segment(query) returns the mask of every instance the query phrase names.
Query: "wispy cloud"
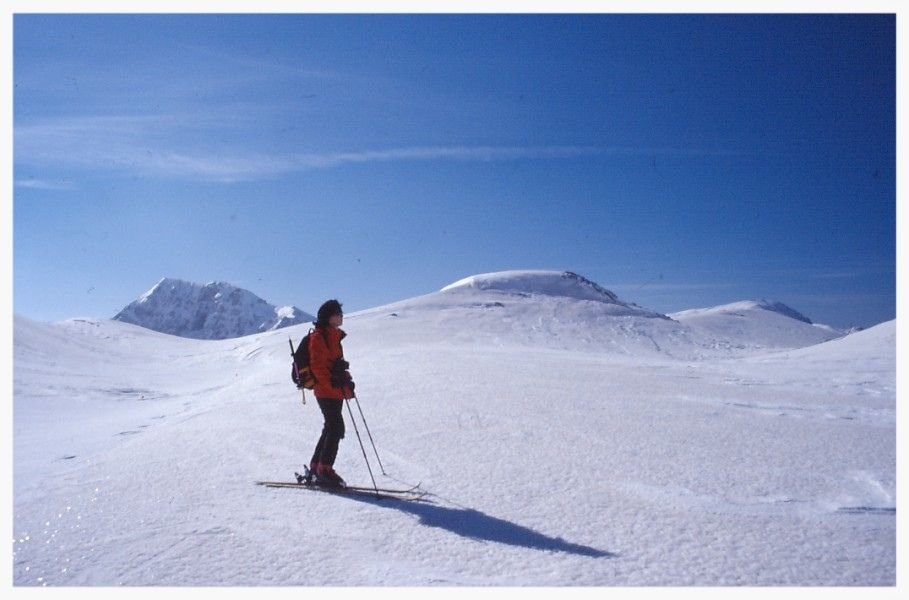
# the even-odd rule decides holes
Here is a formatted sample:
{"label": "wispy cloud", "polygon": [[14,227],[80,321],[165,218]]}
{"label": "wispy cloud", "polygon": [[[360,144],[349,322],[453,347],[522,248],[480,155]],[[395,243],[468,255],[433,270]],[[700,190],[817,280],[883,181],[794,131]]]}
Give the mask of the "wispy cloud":
{"label": "wispy cloud", "polygon": [[534,146],[518,147],[474,146],[434,147],[411,147],[364,151],[321,154],[307,154],[297,155],[294,159],[301,167],[320,168],[329,168],[353,163],[386,162],[409,160],[420,160],[429,161],[434,160],[491,161],[512,160],[530,158],[562,158],[596,154],[601,152],[600,148],[588,146]]}
{"label": "wispy cloud", "polygon": [[[591,146],[554,145],[548,146],[419,146],[337,152],[272,154],[209,149],[195,150],[178,148],[172,138],[176,130],[187,127],[189,119],[164,116],[150,117],[88,117],[21,125],[14,128],[15,160],[20,165],[52,165],[104,170],[116,170],[156,177],[195,179],[222,182],[250,181],[306,170],[338,168],[346,165],[382,162],[454,160],[464,161],[500,161],[539,158],[567,158],[602,153],[604,149]],[[205,129],[215,129],[215,123],[205,123]],[[199,127],[198,121],[192,120],[192,126]]]}
{"label": "wispy cloud", "polygon": [[238,69],[245,70],[260,79],[271,78],[278,76],[320,79],[342,79],[348,76],[338,72],[319,68],[309,68],[297,65],[276,61],[253,58],[245,54],[233,53],[220,49],[193,44],[176,44],[179,49],[196,54],[195,60],[201,57],[210,59],[221,65],[226,65],[231,73],[236,73]]}
{"label": "wispy cloud", "polygon": [[17,165],[61,166],[114,171],[151,177],[202,180],[225,183],[260,180],[291,173],[369,163],[413,161],[469,161],[484,162],[535,159],[559,159],[601,155],[698,155],[705,151],[682,148],[644,148],[582,145],[474,146],[413,146],[331,152],[270,154],[226,147],[213,141],[237,123],[211,115],[200,117],[158,116],[115,116],[69,118],[14,126],[14,152]]}
{"label": "wispy cloud", "polygon": [[26,178],[22,179],[17,179],[13,182],[16,187],[32,189],[47,190],[70,190],[75,188],[72,182],[64,181],[46,180],[34,178]]}

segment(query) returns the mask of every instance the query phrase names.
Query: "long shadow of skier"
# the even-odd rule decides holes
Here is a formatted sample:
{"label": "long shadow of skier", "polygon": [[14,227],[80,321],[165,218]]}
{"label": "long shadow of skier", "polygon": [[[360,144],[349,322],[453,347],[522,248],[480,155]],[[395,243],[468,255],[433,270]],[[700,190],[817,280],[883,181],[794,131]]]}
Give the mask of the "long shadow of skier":
{"label": "long shadow of skier", "polygon": [[488,541],[538,550],[562,552],[596,558],[613,558],[619,555],[588,546],[572,543],[560,538],[550,537],[527,527],[468,508],[452,508],[429,503],[403,501],[388,499],[378,499],[359,496],[345,496],[350,499],[400,511],[419,517],[421,525],[443,529],[464,537],[482,541]]}

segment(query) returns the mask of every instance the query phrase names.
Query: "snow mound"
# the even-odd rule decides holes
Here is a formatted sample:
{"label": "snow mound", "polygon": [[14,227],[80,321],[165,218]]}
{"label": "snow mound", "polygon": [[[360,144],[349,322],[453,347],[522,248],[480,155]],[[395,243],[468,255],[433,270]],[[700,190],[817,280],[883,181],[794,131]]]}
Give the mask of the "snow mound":
{"label": "snow mound", "polygon": [[623,304],[614,293],[575,273],[566,271],[516,270],[470,276],[442,288],[441,292],[469,289],[480,290],[492,290],[520,295],[542,295],[572,298],[618,304]]}
{"label": "snow mound", "polygon": [[777,313],[790,318],[809,324],[813,324],[811,320],[794,309],[778,301],[760,299],[758,300],[746,300],[704,309],[694,309],[682,311],[671,315],[673,318],[680,319],[709,315],[742,313],[748,311],[759,310],[763,310]]}
{"label": "snow mound", "polygon": [[533,318],[538,318],[541,310],[563,319],[570,318],[572,313],[580,310],[588,316],[599,317],[634,316],[670,320],[665,315],[646,310],[635,304],[621,301],[614,293],[575,273],[554,271],[515,270],[475,275],[463,279],[444,287],[439,291],[359,312],[363,315],[397,313],[401,311],[443,312],[454,310],[467,310],[466,316],[476,317],[479,312],[505,308],[507,313],[515,309],[536,314]]}
{"label": "snow mound", "polygon": [[687,310],[670,314],[671,318],[686,326],[698,337],[702,339],[713,337],[719,345],[729,345],[733,349],[739,346],[754,346],[766,350],[805,347],[842,337],[843,333],[829,326],[815,324],[802,314],[780,302],[764,300],[749,300],[708,308]]}
{"label": "snow mound", "polygon": [[112,318],[156,331],[182,337],[201,339],[222,339],[239,337],[290,326],[314,320],[314,317],[293,306],[277,307],[248,291],[224,282],[211,282],[204,285],[171,278],[163,278],[153,287]]}
{"label": "snow mound", "polygon": [[486,308],[504,303],[520,303],[525,300],[540,306],[553,305],[576,308],[583,307],[584,312],[600,317],[607,315],[615,317],[631,316],[669,320],[665,315],[644,309],[636,304],[620,300],[616,294],[581,275],[569,271],[515,270],[474,275],[463,279],[442,288],[439,292],[423,297],[435,303],[450,304],[474,301],[475,305]]}

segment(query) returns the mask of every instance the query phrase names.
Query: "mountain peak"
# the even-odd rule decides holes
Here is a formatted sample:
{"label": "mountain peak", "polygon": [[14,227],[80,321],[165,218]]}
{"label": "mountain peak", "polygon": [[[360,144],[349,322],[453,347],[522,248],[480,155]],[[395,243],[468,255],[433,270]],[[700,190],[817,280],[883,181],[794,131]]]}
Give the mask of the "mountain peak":
{"label": "mountain peak", "polygon": [[216,281],[200,284],[179,279],[165,277],[112,318],[161,332],[179,336],[200,339],[222,339],[242,336],[314,320],[312,316],[293,306],[279,307],[270,304],[253,293],[229,283]]}
{"label": "mountain peak", "polygon": [[483,290],[491,290],[520,295],[533,295],[562,296],[617,304],[621,303],[615,294],[584,277],[570,271],[512,270],[470,276],[442,288],[442,292],[470,289]]}
{"label": "mountain peak", "polygon": [[808,324],[813,324],[813,322],[807,317],[783,303],[778,301],[761,299],[752,301],[758,309],[759,308],[778,313]]}

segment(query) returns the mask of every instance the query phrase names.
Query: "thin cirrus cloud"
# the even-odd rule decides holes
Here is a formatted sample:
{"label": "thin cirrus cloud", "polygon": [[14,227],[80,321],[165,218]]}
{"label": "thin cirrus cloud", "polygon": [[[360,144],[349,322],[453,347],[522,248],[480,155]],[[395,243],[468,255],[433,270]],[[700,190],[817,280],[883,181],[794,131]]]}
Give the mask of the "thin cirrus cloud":
{"label": "thin cirrus cloud", "polygon": [[306,170],[338,168],[346,165],[382,162],[450,160],[473,161],[496,161],[532,158],[555,158],[588,155],[600,152],[599,148],[587,146],[532,146],[520,147],[498,146],[417,146],[346,152],[267,154],[251,152],[242,153],[207,150],[186,151],[174,148],[175,144],[163,139],[160,121],[142,118],[88,118],[61,122],[19,126],[14,129],[16,163],[22,165],[61,166],[100,170],[116,170],[156,177],[205,180],[226,183],[255,180]]}
{"label": "thin cirrus cloud", "polygon": [[[16,164],[22,166],[53,166],[124,172],[128,174],[164,178],[188,179],[227,183],[258,180],[302,171],[335,168],[358,164],[409,161],[468,161],[484,162],[529,159],[554,159],[601,155],[669,155],[716,154],[695,149],[611,147],[585,145],[471,146],[411,146],[341,152],[272,154],[211,149],[206,141],[211,122],[200,127],[200,121],[164,116],[140,117],[84,117],[19,125],[14,128],[14,152]],[[179,144],[174,139],[181,136],[192,141]]]}
{"label": "thin cirrus cloud", "polygon": [[69,190],[74,189],[73,183],[68,181],[63,181],[42,179],[31,177],[24,177],[26,178],[15,179],[13,184],[17,187],[42,190]]}

